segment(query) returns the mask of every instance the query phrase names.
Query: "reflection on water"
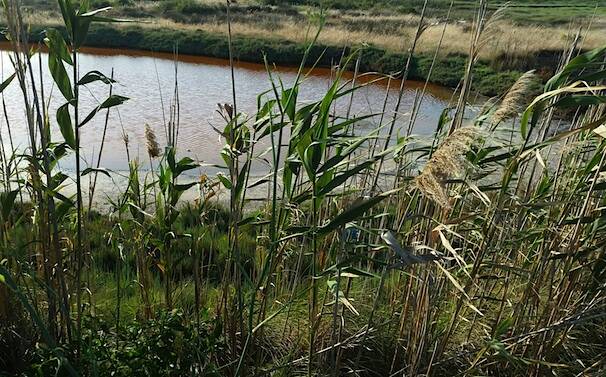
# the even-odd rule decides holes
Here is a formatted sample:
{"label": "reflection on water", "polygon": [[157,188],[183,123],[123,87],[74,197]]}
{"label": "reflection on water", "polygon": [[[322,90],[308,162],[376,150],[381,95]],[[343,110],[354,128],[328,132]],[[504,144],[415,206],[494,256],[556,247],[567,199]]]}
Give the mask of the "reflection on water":
{"label": "reflection on water", "polygon": [[[153,54],[139,51],[90,48],[84,50],[79,59],[80,77],[90,70],[98,70],[109,76],[112,71],[118,83],[114,86],[113,93],[131,98],[127,103],[110,110],[108,126],[100,167],[115,171],[111,178],[99,175],[94,203],[98,208],[107,206],[106,194],[112,196],[126,187],[128,166],[123,131],[128,135],[130,157],[140,159],[142,169],[148,167],[145,137],[145,123],[155,130],[160,144],[165,145],[164,123],[167,119],[174,94],[175,70],[178,78],[179,116],[179,154],[187,155],[204,164],[198,172],[193,171],[189,179],[198,174],[214,175],[218,169],[207,165],[222,164],[219,154],[223,144],[213,126],[221,130],[224,124],[217,111],[217,103],[232,103],[230,70],[226,60],[188,56],[179,56],[177,65],[171,54]],[[350,116],[360,116],[382,112],[388,87],[387,113],[384,124],[392,117],[400,82],[383,80],[366,85],[353,95],[339,98],[335,110],[337,114],[345,114],[351,101]],[[257,104],[257,95],[269,90],[271,86],[265,67],[259,64],[239,63],[235,72],[238,111],[254,116]],[[413,133],[427,135],[434,131],[441,113],[451,100],[452,90],[434,85],[429,85],[416,119]],[[6,115],[16,150],[29,147],[23,99],[18,83],[15,79],[3,94],[6,106]],[[62,137],[56,125],[56,111],[65,101],[54,84],[48,70],[46,53],[42,53],[34,59],[34,77],[40,77],[39,65],[41,64],[45,99],[51,124],[53,141],[61,143]],[[81,129],[83,167],[96,165],[104,127],[105,113],[101,112]],[[328,69],[316,69],[308,74],[299,92],[299,104],[320,99],[330,84],[333,73]],[[95,83],[80,89],[80,120],[108,96],[109,87],[100,83]],[[416,92],[423,88],[424,83],[408,81],[398,116],[398,128],[407,127]],[[277,67],[273,79],[279,78],[287,88],[296,78],[296,68]],[[379,116],[356,124],[355,133],[366,134],[378,128]],[[0,53],[1,73],[4,78],[13,73],[8,52],[3,49]],[[61,169],[73,178],[75,159],[72,155],[61,160]],[[4,114],[0,119],[0,129],[5,144],[8,148],[8,129]],[[267,174],[267,164],[253,164],[251,174],[258,176]],[[75,189],[72,183],[62,189],[65,195],[73,194]],[[376,80],[376,76],[358,77],[358,83]],[[189,200],[196,196],[196,190],[190,190],[182,199]],[[88,182],[90,176],[82,181],[86,198]],[[256,150],[262,152],[269,142],[263,143]],[[8,48],[8,44],[0,44],[0,48]],[[349,72],[343,79],[352,79]],[[264,190],[260,185],[254,190]]]}
{"label": "reflection on water", "polygon": [[[225,60],[198,57],[182,56],[176,68],[171,54],[154,54],[123,50],[88,49],[80,55],[79,68],[82,75],[89,70],[98,70],[109,76],[113,68],[117,83],[114,88],[114,93],[131,98],[127,103],[110,111],[109,123],[101,166],[113,170],[127,170],[125,146],[122,137],[122,127],[129,137],[131,157],[139,157],[141,161],[147,161],[144,132],[146,122],[156,131],[160,144],[164,142],[164,118],[168,113],[174,89],[175,72],[177,67],[180,106],[179,147],[182,153],[209,164],[220,163],[219,153],[222,143],[211,125],[222,128],[221,119],[216,111],[218,103],[232,103],[230,72]],[[258,94],[271,88],[265,68],[257,64],[242,63],[238,65],[235,74],[238,110],[254,115]],[[439,115],[450,99],[451,90],[430,85],[421,107],[414,132],[424,134],[431,133],[435,128]],[[29,146],[22,97],[16,79],[4,92],[7,115],[16,147],[23,148]],[[380,112],[385,98],[386,80],[379,84],[368,85],[355,93],[351,109],[352,116]],[[105,116],[100,114],[81,129],[82,156],[89,164],[95,160],[100,146]],[[326,69],[317,69],[306,79],[300,92],[300,101],[306,102],[319,99],[330,83],[331,71]],[[49,105],[49,116],[54,128],[56,109],[64,103],[48,72],[46,54],[42,53],[43,78],[45,90],[45,98]],[[81,90],[81,118],[102,101],[108,95],[108,87],[97,82]],[[401,124],[406,124],[416,91],[423,87],[421,82],[408,82],[400,113]],[[296,68],[279,68],[277,76],[287,85],[295,80]],[[13,72],[7,52],[1,51],[2,75],[6,77]],[[390,86],[390,93],[387,109],[392,109],[396,99],[399,82],[393,81]],[[378,119],[367,121],[357,131],[363,133],[376,128]],[[73,159],[64,159],[62,169],[73,170]],[[350,101],[348,97],[340,99],[337,107],[345,109]],[[61,136],[55,126],[53,134],[54,141],[60,141]],[[34,59],[35,77],[39,77],[38,59]],[[1,125],[2,134],[6,135],[6,122],[2,116]]]}

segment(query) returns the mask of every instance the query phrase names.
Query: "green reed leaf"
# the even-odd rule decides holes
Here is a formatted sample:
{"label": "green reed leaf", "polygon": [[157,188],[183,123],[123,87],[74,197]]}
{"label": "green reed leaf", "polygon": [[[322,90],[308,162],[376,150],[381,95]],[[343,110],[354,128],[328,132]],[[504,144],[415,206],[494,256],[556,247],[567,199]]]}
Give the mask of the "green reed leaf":
{"label": "green reed leaf", "polygon": [[93,82],[100,81],[106,84],[109,84],[117,82],[111,78],[108,77],[99,71],[95,70],[94,70],[87,73],[78,81],[78,85],[85,85]]}
{"label": "green reed leaf", "polygon": [[69,103],[65,103],[65,104],[58,108],[56,117],[62,135],[66,143],[70,148],[74,149],[76,148],[75,135],[72,125],[71,117],[69,111]]}
{"label": "green reed leaf", "polygon": [[232,186],[232,184],[230,180],[222,173],[219,173],[218,172],[217,177],[221,182],[226,189],[231,190]]}
{"label": "green reed leaf", "polygon": [[110,170],[103,168],[96,168],[88,167],[82,171],[81,176],[84,176],[94,172],[95,173],[100,173],[106,175],[106,176],[111,178],[110,171]]}
{"label": "green reed leaf", "polygon": [[70,53],[69,49],[62,35],[58,30],[54,29],[48,29],[46,32],[46,37],[44,40],[50,51],[57,56],[62,60],[68,64],[73,66],[73,62]]}
{"label": "green reed leaf", "polygon": [[331,221],[318,229],[318,234],[326,234],[342,226],[363,216],[365,212],[391,195],[401,190],[397,189],[391,190],[367,199],[361,199],[357,201],[338,215]]}
{"label": "green reed leaf", "polygon": [[342,173],[335,176],[326,184],[321,187],[318,194],[320,196],[325,195],[329,193],[334,189],[345,183],[349,178],[357,174],[370,167],[375,162],[372,160],[366,161]]}
{"label": "green reed leaf", "polygon": [[0,193],[0,204],[2,205],[1,212],[3,221],[7,221],[11,211],[13,210],[16,197],[19,191],[17,190],[11,190],[13,191],[4,192]]}
{"label": "green reed leaf", "polygon": [[106,99],[103,103],[98,106],[88,114],[86,118],[82,121],[78,127],[82,127],[92,119],[99,111],[103,109],[108,109],[120,105],[128,100],[129,98],[118,95],[112,95]]}
{"label": "green reed leaf", "polygon": [[0,93],[4,91],[12,81],[16,75],[16,72],[15,72],[12,74],[0,84]]}
{"label": "green reed leaf", "polygon": [[57,55],[51,52],[48,57],[48,61],[49,69],[54,80],[63,96],[67,101],[71,101],[74,97],[70,80],[63,63],[62,59]]}

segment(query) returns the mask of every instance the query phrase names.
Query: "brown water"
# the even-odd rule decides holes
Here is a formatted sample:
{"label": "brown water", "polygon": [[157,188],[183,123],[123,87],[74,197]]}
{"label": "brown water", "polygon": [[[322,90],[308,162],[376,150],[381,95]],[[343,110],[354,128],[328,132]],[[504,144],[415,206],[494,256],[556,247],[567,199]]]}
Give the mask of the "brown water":
{"label": "brown water", "polygon": [[[101,166],[118,171],[127,169],[125,146],[122,137],[122,127],[129,136],[131,158],[137,157],[145,164],[147,158],[144,134],[145,124],[149,124],[157,133],[160,144],[165,144],[162,104],[167,118],[174,88],[175,64],[172,54],[162,54],[137,51],[88,48],[80,55],[79,66],[82,75],[91,70],[98,70],[109,76],[112,69],[118,84],[114,86],[114,93],[131,98],[127,103],[110,111],[109,123]],[[216,111],[218,103],[232,103],[230,70],[226,60],[181,55],[177,63],[180,106],[179,147],[182,153],[204,163],[220,163],[219,152],[224,144],[211,126],[222,128],[221,119]],[[235,72],[238,110],[251,115],[255,112],[258,94],[271,88],[264,65],[238,62]],[[451,99],[452,90],[429,84],[413,133],[430,134],[435,130],[440,114]],[[29,145],[22,96],[16,79],[4,92],[7,114],[16,148],[23,149]],[[380,83],[369,85],[354,93],[351,116],[381,112],[387,88],[387,79]],[[96,163],[96,156],[100,146],[105,115],[101,113],[81,129],[84,164]],[[319,99],[331,82],[331,71],[327,69],[316,69],[305,79],[300,92],[300,101],[305,102]],[[45,97],[49,104],[50,118],[54,128],[56,109],[64,103],[48,72],[45,53],[41,53]],[[93,84],[81,90],[81,118],[107,97],[108,87],[102,84]],[[423,83],[410,81],[406,85],[398,125],[407,124],[416,91],[422,89]],[[296,75],[296,68],[278,67],[276,75],[287,85],[293,82]],[[387,110],[392,112],[400,83],[391,81]],[[1,51],[1,58],[3,78],[13,72],[7,51]],[[362,134],[377,128],[378,117],[358,126],[356,131]],[[73,171],[73,159],[64,159],[61,168]],[[337,111],[343,112],[349,101],[349,96],[338,103]],[[2,116],[0,128],[6,144],[7,124]],[[58,130],[52,134],[55,141],[60,141],[61,135]],[[36,60],[36,78],[39,73]]]}

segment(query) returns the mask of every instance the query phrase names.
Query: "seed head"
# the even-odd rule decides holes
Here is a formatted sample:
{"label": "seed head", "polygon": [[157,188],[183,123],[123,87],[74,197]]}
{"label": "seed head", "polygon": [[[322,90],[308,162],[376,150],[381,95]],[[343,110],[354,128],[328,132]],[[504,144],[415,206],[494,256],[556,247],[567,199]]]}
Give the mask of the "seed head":
{"label": "seed head", "polygon": [[150,158],[155,158],[159,156],[160,154],[160,149],[154,132],[152,128],[147,124],[145,126],[145,132],[147,148]]}
{"label": "seed head", "polygon": [[450,198],[446,184],[447,179],[456,178],[462,176],[467,170],[469,166],[466,155],[469,150],[481,140],[482,136],[481,130],[477,127],[472,126],[469,126],[458,129],[446,138],[436,150],[422,171],[420,175],[415,178],[414,185],[427,197],[443,208],[451,208]]}
{"label": "seed head", "polygon": [[525,73],[516,81],[508,91],[500,105],[493,115],[492,120],[492,125],[497,125],[503,121],[513,117],[520,113],[528,104],[529,100],[532,96],[537,86],[537,77],[534,70]]}

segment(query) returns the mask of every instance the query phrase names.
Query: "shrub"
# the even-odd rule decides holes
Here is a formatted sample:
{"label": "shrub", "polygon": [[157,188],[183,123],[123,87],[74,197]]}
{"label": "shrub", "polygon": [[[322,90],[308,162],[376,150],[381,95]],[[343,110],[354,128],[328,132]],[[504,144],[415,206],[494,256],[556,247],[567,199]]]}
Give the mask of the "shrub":
{"label": "shrub", "polygon": [[[224,347],[221,335],[221,324],[208,319],[208,313],[203,313],[200,324],[186,320],[182,311],[175,310],[167,312],[161,312],[151,321],[132,322],[116,330],[113,323],[100,317],[87,316],[83,318],[83,333],[81,339],[83,350],[79,363],[71,362],[81,371],[89,371],[83,375],[114,376],[125,376],[144,375],[154,377],[182,376],[186,375],[213,376],[218,375],[215,364],[215,358],[223,353]],[[56,369],[58,362],[46,347],[39,347],[33,350],[35,362],[31,366],[31,373],[39,375],[67,375],[63,368]]]}

